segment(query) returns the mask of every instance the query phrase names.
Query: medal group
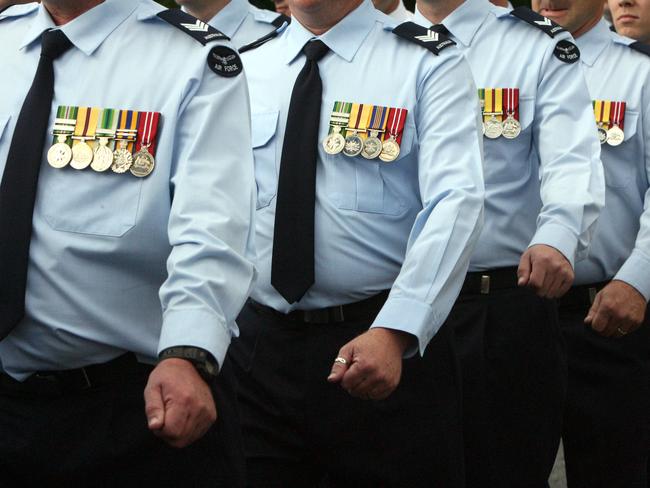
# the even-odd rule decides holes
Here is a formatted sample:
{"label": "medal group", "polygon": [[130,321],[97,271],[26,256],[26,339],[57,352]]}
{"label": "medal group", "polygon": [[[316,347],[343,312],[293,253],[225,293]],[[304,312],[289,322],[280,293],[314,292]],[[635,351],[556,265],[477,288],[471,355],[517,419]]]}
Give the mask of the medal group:
{"label": "medal group", "polygon": [[134,176],[142,178],[151,174],[155,166],[155,146],[160,117],[159,112],[141,112],[129,110],[104,109],[93,107],[59,106],[53,128],[54,141],[47,154],[48,163],[53,167],[59,169],[69,166],[77,170],[83,170],[89,167],[96,172],[105,172],[109,170],[120,174],[129,172]]}
{"label": "medal group", "polygon": [[482,126],[484,136],[490,139],[497,139],[501,137],[508,139],[516,139],[521,133],[522,128],[519,119],[519,88],[482,88],[478,90],[481,106],[483,123]]}
{"label": "medal group", "polygon": [[331,155],[342,153],[346,156],[353,157],[360,155],[369,160],[378,159],[387,163],[395,161],[400,155],[400,145],[408,110],[401,108],[394,108],[365,104],[337,101],[334,105],[329,124],[330,128],[329,133],[322,143],[325,152]]}
{"label": "medal group", "polygon": [[595,100],[592,102],[597,125],[599,139],[601,144],[607,144],[611,146],[619,146],[624,140],[624,122],[626,106],[626,102],[619,102],[600,100]]}

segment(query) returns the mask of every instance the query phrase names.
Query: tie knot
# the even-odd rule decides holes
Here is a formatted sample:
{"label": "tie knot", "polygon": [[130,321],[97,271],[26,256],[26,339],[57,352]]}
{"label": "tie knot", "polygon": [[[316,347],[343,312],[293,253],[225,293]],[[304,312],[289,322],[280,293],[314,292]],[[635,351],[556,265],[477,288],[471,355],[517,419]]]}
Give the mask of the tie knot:
{"label": "tie knot", "polygon": [[303,48],[303,51],[308,60],[317,62],[325,56],[329,50],[326,44],[319,40],[318,40],[308,42]]}
{"label": "tie knot", "polygon": [[42,36],[42,40],[41,55],[50,59],[55,60],[67,51],[72,46],[71,42],[62,31],[57,29],[58,30],[49,30],[44,32]]}
{"label": "tie knot", "polygon": [[430,27],[430,30],[445,35],[450,35],[450,31],[442,24],[435,24]]}

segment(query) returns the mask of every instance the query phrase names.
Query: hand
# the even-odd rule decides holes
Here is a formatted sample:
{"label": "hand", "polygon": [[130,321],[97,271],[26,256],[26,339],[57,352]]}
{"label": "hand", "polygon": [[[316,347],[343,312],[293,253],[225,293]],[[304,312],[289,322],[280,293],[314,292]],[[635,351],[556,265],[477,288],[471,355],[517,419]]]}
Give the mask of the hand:
{"label": "hand", "polygon": [[644,320],[646,308],[646,300],[636,289],[623,281],[613,280],[597,294],[584,322],[589,325],[599,334],[605,337],[621,337],[635,330],[641,326]]}
{"label": "hand", "polygon": [[532,288],[538,296],[545,298],[558,298],[565,294],[572,285],[574,278],[574,272],[570,263],[563,254],[553,247],[541,244],[532,246],[522,255],[518,269],[518,285]]}
{"label": "hand", "polygon": [[397,387],[400,381],[402,368],[402,356],[413,339],[413,335],[400,331],[383,328],[373,328],[343,346],[337,356],[346,360],[346,365],[336,361],[327,380],[332,383],[339,383],[352,396],[363,399],[381,400],[387,398]]}
{"label": "hand", "polygon": [[156,435],[160,437],[173,447],[181,448],[189,445],[203,436],[217,419],[217,412],[210,388],[198,373],[192,363],[184,359],[176,358],[162,360],[151,373],[144,393],[146,414],[149,428]]}

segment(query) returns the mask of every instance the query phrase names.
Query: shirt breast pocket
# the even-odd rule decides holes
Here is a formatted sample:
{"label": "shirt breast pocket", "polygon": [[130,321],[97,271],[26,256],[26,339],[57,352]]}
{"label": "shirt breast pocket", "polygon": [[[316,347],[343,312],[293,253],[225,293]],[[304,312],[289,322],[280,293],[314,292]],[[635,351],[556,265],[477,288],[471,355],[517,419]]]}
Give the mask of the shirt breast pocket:
{"label": "shirt breast pocket", "polygon": [[278,137],[276,135],[279,112],[273,112],[252,114],[251,118],[252,122],[252,141],[254,156],[255,176],[257,188],[257,210],[268,206],[275,196],[277,192],[277,180],[278,176],[277,165],[277,141]]}
{"label": "shirt breast pocket", "polygon": [[40,207],[48,224],[55,230],[83,234],[112,237],[121,237],[135,226],[140,202],[143,180],[128,173],[120,174],[110,172],[98,173],[91,170],[78,171],[68,167],[61,169],[46,167],[41,170],[47,172],[40,184],[39,191]]}
{"label": "shirt breast pocket", "polygon": [[327,155],[327,185],[329,198],[339,209],[352,210],[361,212],[391,215],[400,215],[408,208],[397,192],[397,185],[394,181],[394,176],[400,177],[395,170],[400,164],[404,164],[406,158],[411,152],[414,144],[415,132],[415,126],[407,120],[402,137],[399,156],[392,162],[384,162],[379,159],[369,160],[361,156],[349,157],[341,153],[334,155]]}
{"label": "shirt breast pocket", "polygon": [[612,147],[606,143],[601,146],[603,155],[602,159],[605,173],[606,185],[612,188],[624,188],[630,185],[634,178],[635,173],[638,171],[638,165],[643,163],[642,153],[638,151],[641,146],[640,141],[638,141],[637,130],[639,114],[636,112],[627,110],[625,115],[624,134],[624,141],[618,146]]}
{"label": "shirt breast pocket", "polygon": [[494,140],[484,137],[485,163],[484,168],[486,184],[499,184],[523,180],[529,177],[531,169],[529,162],[529,156],[533,135],[532,124],[535,114],[535,98],[522,97],[519,101],[519,121],[521,130],[517,138],[507,139],[502,135]]}

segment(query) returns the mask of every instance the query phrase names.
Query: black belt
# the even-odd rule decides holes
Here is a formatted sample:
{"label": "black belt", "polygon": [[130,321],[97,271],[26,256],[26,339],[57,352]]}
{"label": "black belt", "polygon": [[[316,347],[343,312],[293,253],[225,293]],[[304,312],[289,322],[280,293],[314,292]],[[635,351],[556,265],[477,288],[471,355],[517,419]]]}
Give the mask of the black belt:
{"label": "black belt", "polygon": [[517,283],[518,279],[517,272],[517,267],[509,267],[484,271],[467,273],[465,280],[460,292],[462,294],[479,294],[488,295],[493,291],[517,288]]}
{"label": "black belt", "polygon": [[578,285],[571,287],[569,291],[563,296],[560,298],[559,303],[560,307],[566,306],[580,308],[589,311],[597,293],[605,287],[610,281],[605,281],[591,284]]}
{"label": "black belt", "polygon": [[38,392],[47,391],[76,391],[85,390],[90,388],[119,382],[131,379],[137,375],[145,376],[153,369],[153,365],[141,364],[133,353],[127,353],[106,363],[90,365],[85,367],[67,370],[37,372],[21,383],[4,373],[0,373],[0,386],[22,391]]}
{"label": "black belt", "polygon": [[379,312],[387,299],[389,292],[385,291],[361,301],[343,305],[311,310],[296,310],[286,314],[249,299],[249,304],[255,309],[260,312],[285,320],[298,323],[323,324],[369,319],[373,320]]}

